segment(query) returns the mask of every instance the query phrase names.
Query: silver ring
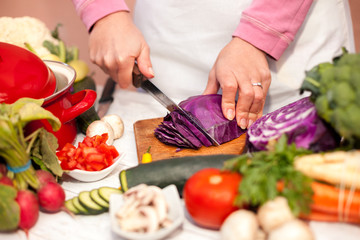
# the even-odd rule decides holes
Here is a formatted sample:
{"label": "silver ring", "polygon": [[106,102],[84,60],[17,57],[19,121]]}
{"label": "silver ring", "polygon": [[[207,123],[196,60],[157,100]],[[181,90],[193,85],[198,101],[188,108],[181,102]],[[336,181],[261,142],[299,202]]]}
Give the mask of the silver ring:
{"label": "silver ring", "polygon": [[262,88],[263,88],[262,84],[259,82],[255,83],[252,83],[253,86],[258,86]]}

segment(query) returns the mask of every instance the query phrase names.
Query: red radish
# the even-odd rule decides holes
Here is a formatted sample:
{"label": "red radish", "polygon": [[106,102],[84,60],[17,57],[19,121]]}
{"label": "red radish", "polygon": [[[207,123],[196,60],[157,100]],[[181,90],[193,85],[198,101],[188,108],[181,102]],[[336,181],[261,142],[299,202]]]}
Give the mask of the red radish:
{"label": "red radish", "polygon": [[9,186],[14,186],[13,183],[13,181],[8,177],[4,175],[1,177],[0,178],[0,184],[8,185]]}
{"label": "red radish", "polygon": [[30,228],[34,226],[38,219],[39,215],[39,205],[37,197],[35,193],[29,190],[19,190],[17,194],[16,201],[19,205],[20,209],[20,218],[19,227],[25,231],[26,235],[28,235],[28,232]]}
{"label": "red radish", "polygon": [[48,212],[53,212],[51,213],[57,212],[63,209],[64,204],[65,200],[65,193],[61,185],[55,182],[49,182],[42,186],[41,186],[37,193],[38,196],[41,209],[42,209]]}
{"label": "red radish", "polygon": [[41,186],[44,185],[49,182],[56,182],[56,180],[54,176],[48,171],[40,169],[35,171],[37,172],[35,173],[39,181]]}
{"label": "red radish", "polygon": [[5,164],[1,163],[0,164],[0,174],[5,175],[7,174],[7,168]]}

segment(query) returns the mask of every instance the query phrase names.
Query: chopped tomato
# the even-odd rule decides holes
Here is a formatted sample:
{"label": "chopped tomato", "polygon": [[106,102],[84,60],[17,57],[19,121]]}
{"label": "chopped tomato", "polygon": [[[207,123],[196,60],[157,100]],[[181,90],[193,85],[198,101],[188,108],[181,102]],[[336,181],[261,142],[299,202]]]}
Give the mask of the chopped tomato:
{"label": "chopped tomato", "polygon": [[108,138],[108,134],[104,134],[100,135],[97,135],[93,137],[85,137],[82,142],[79,142],[77,148],[68,142],[60,151],[59,150],[56,154],[61,164],[62,169],[67,170],[79,169],[83,170],[92,171],[98,171],[103,169],[113,164],[113,159],[119,156],[119,154],[115,147],[107,145],[106,142]]}

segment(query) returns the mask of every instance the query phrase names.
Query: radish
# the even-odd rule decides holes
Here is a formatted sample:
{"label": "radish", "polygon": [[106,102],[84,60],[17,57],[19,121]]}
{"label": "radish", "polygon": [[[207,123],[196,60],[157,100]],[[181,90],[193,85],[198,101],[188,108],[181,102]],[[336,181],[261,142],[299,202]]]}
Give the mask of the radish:
{"label": "radish", "polygon": [[55,182],[49,182],[40,187],[40,188],[37,193],[38,196],[41,209],[45,210],[46,212],[50,212],[54,213],[64,209],[65,195],[65,193],[61,185]]}
{"label": "radish", "polygon": [[11,179],[8,177],[4,175],[1,177],[0,178],[0,184],[8,185],[9,186],[14,186],[13,183],[12,179]]}
{"label": "radish", "polygon": [[37,172],[35,173],[40,183],[40,186],[42,186],[49,182],[56,182],[56,180],[54,176],[48,171],[40,169],[35,171]]}
{"label": "radish", "polygon": [[30,228],[34,226],[38,219],[39,215],[39,205],[37,197],[35,193],[29,190],[19,190],[17,194],[16,201],[19,205],[20,209],[20,216],[19,227],[25,231],[26,235],[28,235],[28,232]]}

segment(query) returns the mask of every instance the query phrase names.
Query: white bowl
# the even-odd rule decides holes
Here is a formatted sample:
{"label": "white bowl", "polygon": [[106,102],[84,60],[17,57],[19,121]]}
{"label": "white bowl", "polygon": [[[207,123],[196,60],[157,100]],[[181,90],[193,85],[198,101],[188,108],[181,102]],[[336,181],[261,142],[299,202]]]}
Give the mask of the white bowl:
{"label": "white bowl", "polygon": [[110,197],[110,206],[109,210],[111,221],[111,227],[113,231],[121,237],[125,239],[138,240],[155,240],[164,238],[175,230],[183,224],[184,218],[184,210],[181,203],[178,191],[175,185],[169,185],[162,190],[169,206],[169,218],[173,221],[168,227],[159,229],[158,231],[151,233],[140,233],[123,231],[117,222],[116,213],[120,208],[124,202],[122,194],[112,194]]}
{"label": "white bowl", "polygon": [[75,179],[84,182],[91,182],[100,180],[104,178],[109,174],[121,163],[123,158],[125,154],[120,152],[118,157],[114,159],[114,161],[112,165],[100,171],[90,171],[75,169],[76,170],[65,171],[65,175],[66,174]]}

